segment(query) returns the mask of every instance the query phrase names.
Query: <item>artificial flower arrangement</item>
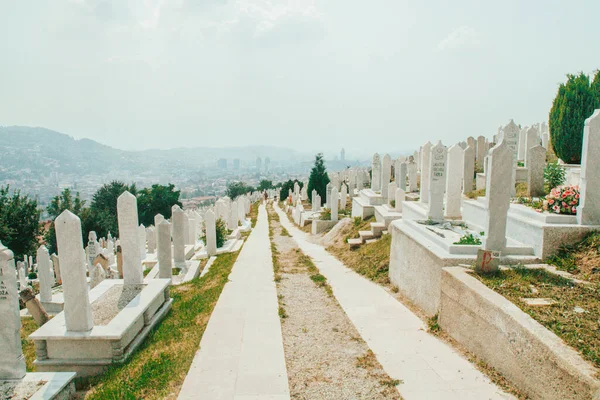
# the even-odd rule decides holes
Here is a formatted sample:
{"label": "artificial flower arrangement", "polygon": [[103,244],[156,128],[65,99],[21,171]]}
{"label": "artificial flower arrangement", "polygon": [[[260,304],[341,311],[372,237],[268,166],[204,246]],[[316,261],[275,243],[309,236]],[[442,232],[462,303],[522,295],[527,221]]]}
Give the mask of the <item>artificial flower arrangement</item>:
{"label": "artificial flower arrangement", "polygon": [[577,213],[577,207],[579,204],[580,194],[578,186],[570,185],[555,187],[551,191],[546,197],[543,203],[543,208],[544,210],[552,213],[574,215]]}

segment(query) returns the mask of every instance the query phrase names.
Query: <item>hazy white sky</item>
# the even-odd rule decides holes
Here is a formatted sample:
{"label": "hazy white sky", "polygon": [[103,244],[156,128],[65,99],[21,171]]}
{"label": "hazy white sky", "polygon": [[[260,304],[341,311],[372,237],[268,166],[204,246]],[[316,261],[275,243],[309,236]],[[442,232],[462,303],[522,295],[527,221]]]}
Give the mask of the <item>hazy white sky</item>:
{"label": "hazy white sky", "polygon": [[600,66],[600,1],[526,0],[379,1],[335,0],[176,0],[172,1],[78,0],[0,1],[0,124],[41,126],[126,149],[268,144],[292,147],[299,150],[333,150],[345,146],[348,153],[411,149],[428,140],[442,139],[447,146],[470,135],[491,135],[510,118],[523,125],[545,120],[558,85],[568,72],[591,72]]}

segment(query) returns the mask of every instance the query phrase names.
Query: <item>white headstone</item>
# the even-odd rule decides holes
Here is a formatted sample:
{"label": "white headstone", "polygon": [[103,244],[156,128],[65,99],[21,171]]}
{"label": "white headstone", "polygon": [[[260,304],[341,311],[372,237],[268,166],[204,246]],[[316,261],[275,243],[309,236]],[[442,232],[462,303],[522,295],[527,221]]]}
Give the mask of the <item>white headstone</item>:
{"label": "white headstone", "polygon": [[391,178],[391,170],[392,166],[391,162],[391,158],[389,154],[385,154],[382,161],[381,184],[381,192],[384,202],[386,202],[390,196],[388,192],[388,186],[390,182]]}
{"label": "white headstone", "polygon": [[526,145],[527,127],[523,127],[525,128],[520,129],[518,134],[517,151],[517,160],[524,160],[526,156],[525,154],[526,152]]}
{"label": "white headstone", "polygon": [[150,228],[146,228],[147,246],[147,252],[151,254],[155,252],[157,244],[157,237],[156,228],[154,227],[148,227]]}
{"label": "white headstone", "polygon": [[585,120],[583,137],[580,182],[580,202],[577,211],[577,220],[579,224],[586,225],[600,225],[600,163],[595,159],[600,153],[600,109],[596,109],[590,118]]}
{"label": "white headstone", "polygon": [[122,253],[124,283],[127,285],[135,285],[142,284],[143,280],[142,266],[141,262],[140,239],[138,221],[137,199],[131,192],[126,191],[118,197],[117,202],[118,225],[119,229],[119,236]]}
{"label": "white headstone", "polygon": [[[66,209],[54,221],[55,226],[58,254],[60,258],[64,303],[64,314],[67,331],[84,332],[91,330],[93,326],[92,310],[89,300],[87,278],[84,266],[85,258],[82,240],[81,221],[77,216]],[[134,226],[134,231],[137,224],[137,220]]]}
{"label": "white headstone", "polygon": [[139,244],[140,260],[144,260],[146,257],[146,229],[144,225],[140,224],[138,228]]}
{"label": "white headstone", "polygon": [[177,205],[172,205],[172,215],[171,219],[172,223],[173,255],[174,263],[175,267],[181,268],[185,267],[185,244],[184,229],[185,227],[184,222],[185,216],[183,210]]}
{"label": "white headstone", "polygon": [[381,191],[381,187],[382,183],[381,178],[381,172],[382,166],[380,157],[378,153],[374,153],[372,161],[372,168],[371,189],[375,192]]}
{"label": "white headstone", "polygon": [[92,271],[90,275],[90,289],[94,288],[106,278],[105,270],[103,268],[100,264],[96,264],[92,269]]}
{"label": "white headstone", "polygon": [[[399,160],[397,160],[395,166],[395,179],[397,186],[405,191],[406,191],[407,187],[406,186],[407,168],[407,164],[406,162],[402,162]],[[390,197],[394,197],[394,193],[390,193]]]}
{"label": "white headstone", "polygon": [[397,186],[396,182],[390,182],[388,185],[388,190],[387,190],[389,194],[389,198],[387,202],[388,205],[391,204],[391,203],[393,199],[395,203],[395,197]]}
{"label": "white headstone", "polygon": [[402,202],[405,201],[405,191],[401,188],[397,188],[395,192],[395,212],[397,212],[401,213],[402,211]]}
{"label": "white headstone", "polygon": [[429,207],[427,215],[431,220],[438,221],[443,220],[443,201],[446,183],[447,148],[439,141],[435,146],[431,148],[430,161],[429,186]]}
{"label": "white headstone", "polygon": [[40,296],[40,301],[45,302],[52,302],[52,280],[50,274],[50,256],[46,247],[42,245],[38,248],[36,257],[37,261],[38,269],[38,273]]}
{"label": "white headstone", "polygon": [[407,164],[408,178],[409,185],[408,187],[408,191],[410,192],[414,192],[418,190],[417,179],[418,176],[417,171],[417,165],[414,161],[412,162],[409,161]]}
{"label": "white headstone", "polygon": [[462,184],[464,169],[463,165],[464,161],[464,151],[459,144],[455,144],[448,149],[447,160],[446,199],[445,217],[450,218],[458,218],[461,216]]}
{"label": "white headstone", "polygon": [[205,227],[206,243],[205,243],[207,251],[208,256],[216,255],[217,248],[216,239],[216,223],[215,214],[210,210],[208,210],[205,215],[204,218]]}
{"label": "white headstone", "polygon": [[159,279],[171,279],[173,266],[172,261],[171,227],[168,221],[163,220],[156,228],[158,241],[157,246],[157,256],[159,267]]}
{"label": "white headstone", "polygon": [[19,308],[19,296],[17,290],[16,271],[14,257],[13,253],[0,242],[0,319],[2,322],[0,325],[0,381],[4,380],[21,379],[26,375],[26,366],[24,357],[22,351],[22,345],[20,335],[21,322]]}
{"label": "white headstone", "polygon": [[514,196],[516,192],[515,184],[516,182],[517,154],[518,156],[518,141],[519,129],[512,119],[502,130],[503,132],[503,141],[509,148],[512,152],[513,156],[512,182],[509,186],[510,192],[510,196]]}
{"label": "white headstone", "polygon": [[331,198],[330,202],[331,204],[331,221],[338,221],[338,202],[339,204],[338,193],[337,188],[333,187],[330,194]]}
{"label": "white headstone", "polygon": [[432,144],[428,141],[422,148],[421,157],[421,164],[420,187],[420,201],[423,203],[429,203],[429,193],[430,171],[431,164],[430,166]]}
{"label": "white headstone", "polygon": [[538,133],[536,128],[532,126],[526,131],[525,148],[525,160],[524,158],[525,163],[525,167],[528,167],[528,161],[527,157],[529,149],[540,144]]}
{"label": "white headstone", "polygon": [[[511,193],[507,188],[512,182],[512,174],[515,156],[515,152],[510,148],[506,142],[507,129],[504,129],[505,135],[505,140],[491,149],[488,157],[488,174],[486,184],[486,199],[487,211],[484,223],[484,250],[501,251],[505,251],[506,243],[506,235],[507,215],[510,204]],[[517,137],[518,130],[510,129],[507,131]]]}
{"label": "white headstone", "polygon": [[487,153],[487,148],[485,143],[486,139],[484,136],[479,136],[477,139],[477,152],[476,157],[477,165],[481,170],[483,167],[483,160]]}
{"label": "white headstone", "polygon": [[472,192],[474,188],[473,183],[475,176],[475,148],[471,146],[467,146],[464,152],[463,169],[463,193],[467,193]]}
{"label": "white headstone", "polygon": [[341,187],[340,202],[340,209],[345,210],[347,206],[348,194],[348,189],[346,185],[344,184],[343,183]]}
{"label": "white headstone", "polygon": [[58,284],[62,284],[62,279],[60,266],[60,262],[59,258],[56,254],[52,254],[51,256],[51,260],[54,268],[55,275],[55,279]]}
{"label": "white headstone", "polygon": [[527,154],[527,171],[528,193],[529,197],[539,197],[544,195],[544,171],[546,164],[546,149],[540,145],[538,145],[528,149]]}

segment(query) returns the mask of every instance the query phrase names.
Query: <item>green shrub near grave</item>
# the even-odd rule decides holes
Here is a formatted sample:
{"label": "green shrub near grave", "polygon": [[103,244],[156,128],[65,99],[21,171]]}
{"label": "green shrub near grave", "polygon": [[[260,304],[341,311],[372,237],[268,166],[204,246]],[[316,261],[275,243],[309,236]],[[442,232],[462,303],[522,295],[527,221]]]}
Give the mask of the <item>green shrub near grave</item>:
{"label": "green shrub near grave", "polygon": [[596,73],[595,79],[590,86],[590,77],[582,73],[578,75],[567,75],[567,82],[560,85],[549,115],[549,124],[552,147],[556,155],[566,163],[571,164],[580,164],[582,148],[584,121],[591,116],[594,111],[600,104],[600,74]]}
{"label": "green shrub near grave", "polygon": [[482,244],[481,240],[477,237],[470,233],[465,233],[459,240],[459,241],[452,243],[455,245],[480,245]]}
{"label": "green shrub near grave", "polygon": [[555,188],[564,184],[566,179],[566,171],[564,167],[559,164],[555,160],[555,162],[547,164],[544,170],[544,177],[548,192]]}

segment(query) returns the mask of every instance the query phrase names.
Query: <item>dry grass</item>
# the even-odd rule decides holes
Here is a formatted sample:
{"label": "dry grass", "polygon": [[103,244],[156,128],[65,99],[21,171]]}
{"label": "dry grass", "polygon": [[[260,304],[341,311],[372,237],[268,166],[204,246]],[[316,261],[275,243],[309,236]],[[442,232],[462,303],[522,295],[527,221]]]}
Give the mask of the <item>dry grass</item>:
{"label": "dry grass", "polygon": [[257,220],[259,207],[261,203],[261,200],[258,201],[250,205],[250,211],[249,215],[251,220],[251,228],[255,227]]}
{"label": "dry grass", "polygon": [[391,241],[391,234],[384,235],[376,242],[362,245],[357,249],[350,250],[346,239],[358,237],[358,230],[370,230],[370,223],[375,219],[372,217],[366,220],[362,221],[357,219],[354,224],[350,225],[342,230],[339,236],[327,250],[348,267],[354,270],[360,274],[380,284],[389,284],[389,278],[388,276]]}
{"label": "dry grass", "polygon": [[471,192],[466,193],[465,196],[471,199],[475,199],[479,197],[484,197],[485,195],[485,189],[478,189],[480,190],[475,190]]}
{"label": "dry grass", "polygon": [[576,278],[593,282],[600,282],[600,232],[593,232],[581,241],[570,245],[564,246],[560,248],[557,254],[549,259],[548,263],[556,266],[558,269],[566,271],[576,276]]}
{"label": "dry grass", "polygon": [[21,328],[20,332],[22,348],[26,363],[26,368],[28,372],[35,372],[35,367],[33,363],[36,359],[35,346],[34,341],[27,338],[29,335],[39,328],[39,327],[33,318],[21,318]]}
{"label": "dry grass", "polygon": [[210,317],[239,253],[240,252],[219,255],[210,270],[204,277],[195,279],[188,283],[171,288],[171,296],[174,300],[172,309],[166,317],[149,335],[127,363],[110,367],[105,373],[88,381],[89,391],[86,395],[86,399],[172,399],[176,398],[190,366]]}
{"label": "dry grass", "polygon": [[[530,269],[521,267],[499,272],[490,276],[476,276],[485,284],[508,299],[529,315],[560,337],[568,344],[578,350],[584,358],[593,363],[596,367],[600,367],[600,337],[598,333],[600,326],[600,285],[590,285],[578,284],[572,281],[551,273],[543,269]],[[554,305],[533,307],[526,304],[520,298],[549,298],[556,301]]]}

